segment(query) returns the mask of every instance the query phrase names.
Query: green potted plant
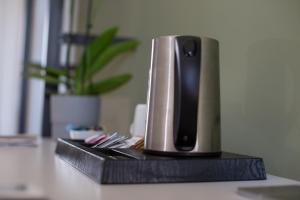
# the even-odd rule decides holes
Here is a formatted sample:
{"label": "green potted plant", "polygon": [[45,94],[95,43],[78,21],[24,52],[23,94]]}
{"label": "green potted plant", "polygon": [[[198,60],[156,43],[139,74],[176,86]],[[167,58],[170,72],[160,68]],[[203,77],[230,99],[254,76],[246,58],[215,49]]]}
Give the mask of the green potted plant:
{"label": "green potted plant", "polygon": [[127,73],[125,74],[114,75],[101,80],[96,80],[95,74],[97,74],[104,68],[117,56],[121,54],[135,49],[138,45],[138,41],[134,39],[130,39],[115,43],[113,41],[116,37],[118,29],[116,27],[112,27],[103,32],[87,45],[78,64],[75,68],[65,67],[44,66],[33,64],[28,64],[29,70],[26,74],[27,77],[41,79],[52,84],[64,84],[68,90],[65,95],[52,94],[51,99],[51,113],[52,135],[55,137],[66,137],[67,133],[65,130],[65,126],[70,123],[77,125],[91,126],[98,124],[99,108],[99,96],[112,91],[127,83],[132,77],[132,75]]}

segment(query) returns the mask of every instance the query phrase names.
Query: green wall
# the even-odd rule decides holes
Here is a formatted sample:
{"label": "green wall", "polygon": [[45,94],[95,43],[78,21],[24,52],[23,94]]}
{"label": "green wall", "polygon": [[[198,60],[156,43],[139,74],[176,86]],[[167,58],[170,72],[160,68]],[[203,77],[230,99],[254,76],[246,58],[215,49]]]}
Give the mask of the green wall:
{"label": "green wall", "polygon": [[117,68],[107,69],[105,73],[131,71],[134,76],[133,81],[121,89],[103,98],[103,106],[102,123],[111,129],[116,129],[126,132],[132,117],[134,105],[141,102],[145,102],[147,86],[148,72],[150,61],[151,38],[161,35],[179,34],[200,35],[214,37],[220,41],[222,129],[223,150],[263,157],[269,173],[300,180],[300,114],[300,108],[298,104],[300,100],[300,79],[297,78],[300,74],[300,1],[295,0],[179,0],[102,0],[96,22],[95,32],[98,32],[111,25],[119,25],[121,35],[133,36],[140,39],[141,45],[139,49]]}

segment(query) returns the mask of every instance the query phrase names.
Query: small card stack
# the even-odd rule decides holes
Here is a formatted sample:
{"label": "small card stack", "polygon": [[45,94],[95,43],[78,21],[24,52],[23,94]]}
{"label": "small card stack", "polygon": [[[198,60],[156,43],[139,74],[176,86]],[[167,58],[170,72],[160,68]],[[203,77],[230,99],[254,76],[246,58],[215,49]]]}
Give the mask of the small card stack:
{"label": "small card stack", "polygon": [[99,135],[97,143],[91,148],[120,148],[126,146],[125,140],[128,138],[126,136],[122,136],[116,132],[115,133],[108,135]]}
{"label": "small card stack", "polygon": [[128,138],[127,136],[124,136],[120,134],[117,132],[110,134],[101,134],[92,136],[86,139],[85,138],[85,143],[88,144],[93,145],[92,148],[132,148],[139,149],[143,147],[143,138],[137,137]]}

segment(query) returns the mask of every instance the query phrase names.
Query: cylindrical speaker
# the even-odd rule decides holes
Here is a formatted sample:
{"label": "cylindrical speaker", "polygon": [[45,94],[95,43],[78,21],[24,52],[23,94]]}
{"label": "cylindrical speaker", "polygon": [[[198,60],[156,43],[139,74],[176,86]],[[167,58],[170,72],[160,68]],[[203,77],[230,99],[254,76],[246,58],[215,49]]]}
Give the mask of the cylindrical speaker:
{"label": "cylindrical speaker", "polygon": [[152,40],[152,46],[151,65],[149,75],[147,103],[146,136],[145,134],[145,152],[162,154],[177,155],[216,155],[221,152],[220,129],[220,97],[219,74],[219,54],[218,41],[207,37],[183,36],[162,36]]}

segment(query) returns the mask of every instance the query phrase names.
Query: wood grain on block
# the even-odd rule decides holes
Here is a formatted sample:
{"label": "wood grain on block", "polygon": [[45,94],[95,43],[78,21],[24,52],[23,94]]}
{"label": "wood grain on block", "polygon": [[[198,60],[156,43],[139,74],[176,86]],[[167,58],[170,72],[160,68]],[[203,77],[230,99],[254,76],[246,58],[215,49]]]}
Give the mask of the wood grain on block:
{"label": "wood grain on block", "polygon": [[99,183],[104,184],[123,184],[146,183],[166,183],[189,182],[231,181],[254,180],[266,180],[266,175],[262,158],[260,158],[229,153],[223,153],[218,157],[172,157],[148,155],[140,151],[128,149],[92,149],[80,142],[69,140],[59,139],[57,144],[56,153],[64,160],[80,171]]}

